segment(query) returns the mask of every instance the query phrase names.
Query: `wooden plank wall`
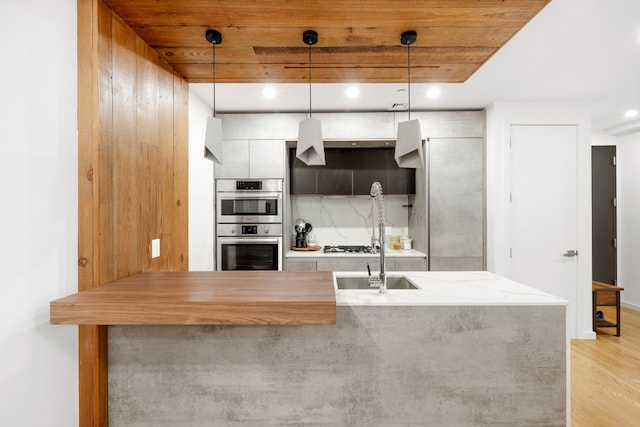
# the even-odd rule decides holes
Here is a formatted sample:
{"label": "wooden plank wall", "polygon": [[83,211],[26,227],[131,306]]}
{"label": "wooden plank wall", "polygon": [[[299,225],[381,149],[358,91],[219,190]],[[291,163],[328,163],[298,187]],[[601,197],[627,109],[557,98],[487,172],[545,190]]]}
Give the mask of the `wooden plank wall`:
{"label": "wooden plank wall", "polygon": [[[124,22],[99,0],[78,0],[78,55],[79,207],[78,276],[80,291],[143,271],[188,271],[188,181],[188,134],[188,84],[170,66],[160,60],[158,54],[141,40]],[[79,372],[80,426],[108,426],[107,353],[107,329],[103,326],[81,326],[79,330]],[[161,257],[151,259],[151,239],[161,240]]]}

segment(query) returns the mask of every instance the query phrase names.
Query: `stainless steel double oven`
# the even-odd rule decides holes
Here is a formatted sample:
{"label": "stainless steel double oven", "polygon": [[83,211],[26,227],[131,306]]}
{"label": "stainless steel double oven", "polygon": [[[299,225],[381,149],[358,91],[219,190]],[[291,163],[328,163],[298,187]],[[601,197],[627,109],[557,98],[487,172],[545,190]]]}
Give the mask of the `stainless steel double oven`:
{"label": "stainless steel double oven", "polygon": [[282,270],[283,244],[283,198],[282,193],[283,181],[279,179],[241,180],[218,179],[216,183],[216,225],[217,243],[216,247],[217,261],[217,270]]}

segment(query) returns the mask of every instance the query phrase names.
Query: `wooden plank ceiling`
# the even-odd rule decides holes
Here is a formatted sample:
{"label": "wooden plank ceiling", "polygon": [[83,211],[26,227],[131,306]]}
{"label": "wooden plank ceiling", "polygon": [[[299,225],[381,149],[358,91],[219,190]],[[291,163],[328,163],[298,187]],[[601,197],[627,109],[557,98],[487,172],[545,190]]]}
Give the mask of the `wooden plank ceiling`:
{"label": "wooden plank ceiling", "polygon": [[205,39],[205,31],[212,27],[223,34],[223,42],[216,47],[216,83],[302,83],[308,80],[309,47],[302,42],[302,33],[311,28],[319,33],[319,42],[312,47],[312,82],[319,83],[359,82],[364,83],[399,83],[407,81],[407,47],[400,44],[400,36],[405,30],[417,31],[417,41],[411,47],[411,81],[417,83],[440,82],[463,83],[486,61],[545,6],[550,0],[377,0],[356,1],[350,0],[302,1],[277,0],[102,0],[151,46],[189,82],[212,82],[213,45]]}

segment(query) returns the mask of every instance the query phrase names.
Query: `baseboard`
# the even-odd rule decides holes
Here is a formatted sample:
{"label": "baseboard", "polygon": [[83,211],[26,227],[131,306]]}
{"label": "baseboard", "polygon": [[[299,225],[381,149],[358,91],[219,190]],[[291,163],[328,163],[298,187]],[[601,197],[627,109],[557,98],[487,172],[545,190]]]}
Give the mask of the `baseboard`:
{"label": "baseboard", "polygon": [[595,340],[596,338],[596,334],[594,331],[590,330],[589,331],[585,331],[577,337],[574,339],[584,339]]}
{"label": "baseboard", "polygon": [[640,311],[640,305],[627,302],[621,302],[621,306],[638,311]]}

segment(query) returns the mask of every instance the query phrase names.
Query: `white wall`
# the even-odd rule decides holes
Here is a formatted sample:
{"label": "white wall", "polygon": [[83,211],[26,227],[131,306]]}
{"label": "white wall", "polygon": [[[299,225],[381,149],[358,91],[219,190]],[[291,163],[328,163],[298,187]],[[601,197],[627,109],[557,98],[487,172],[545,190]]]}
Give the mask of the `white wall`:
{"label": "white wall", "polygon": [[214,165],[212,161],[204,158],[204,143],[207,117],[212,114],[211,109],[196,95],[194,91],[190,89],[189,98],[189,271],[213,271],[214,267]]}
{"label": "white wall", "polygon": [[41,426],[66,427],[78,425],[77,366],[77,326],[49,326],[49,301],[77,291],[77,141],[76,0],[26,0],[0,2],[0,16],[4,17],[0,30],[5,61],[0,69],[0,197],[3,205],[0,211],[0,332],[0,426]]}
{"label": "white wall", "polygon": [[487,134],[486,138],[487,162],[487,270],[510,278],[509,244],[510,238],[508,226],[509,222],[509,190],[510,186],[509,161],[510,126],[514,124],[535,125],[574,124],[578,126],[578,139],[577,166],[578,170],[577,199],[579,214],[576,223],[578,237],[577,248],[581,255],[578,264],[578,289],[576,300],[569,303],[575,305],[576,318],[567,318],[569,336],[573,338],[593,338],[591,311],[591,162],[590,150],[591,126],[589,113],[581,104],[543,103],[495,103],[487,109]]}
{"label": "white wall", "polygon": [[640,169],[640,132],[629,135],[618,137],[617,146],[617,174],[618,220],[617,226],[618,244],[618,284],[626,289],[622,292],[622,301],[624,305],[640,310],[640,264],[637,259],[640,252]]}
{"label": "white wall", "polygon": [[600,131],[593,131],[591,138],[591,146],[616,146],[618,142],[618,137],[610,135]]}

